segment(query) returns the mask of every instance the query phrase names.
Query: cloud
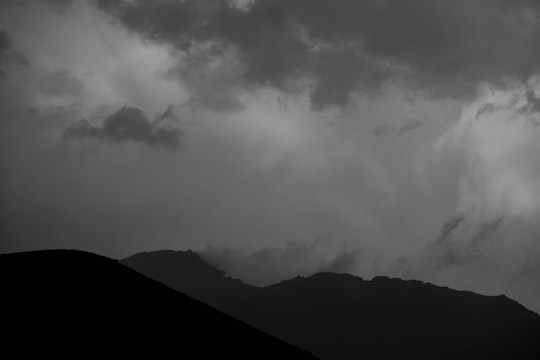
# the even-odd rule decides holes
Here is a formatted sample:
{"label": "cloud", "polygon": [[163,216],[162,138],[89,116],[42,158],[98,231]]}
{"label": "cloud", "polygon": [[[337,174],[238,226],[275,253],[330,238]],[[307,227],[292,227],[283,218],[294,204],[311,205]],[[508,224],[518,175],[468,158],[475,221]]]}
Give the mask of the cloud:
{"label": "cloud", "polygon": [[19,52],[13,49],[13,42],[11,37],[7,31],[0,29],[0,65],[14,65],[26,67],[30,67],[29,61],[26,56]]}
{"label": "cloud", "polygon": [[480,117],[481,115],[485,113],[488,114],[492,113],[497,110],[497,108],[493,103],[489,103],[489,102],[485,104],[476,111],[476,118]]}
{"label": "cloud", "polygon": [[61,71],[53,71],[49,72],[43,71],[37,74],[37,91],[46,96],[78,95],[83,95],[85,90],[83,82],[68,71],[65,70]]}
{"label": "cloud", "polygon": [[0,29],[0,58],[4,56],[11,47],[11,40],[8,34],[5,30]]}
{"label": "cloud", "polygon": [[398,133],[401,134],[407,132],[412,131],[418,128],[423,125],[425,121],[424,120],[416,119],[409,119],[407,123],[398,128]]}
{"label": "cloud", "polygon": [[198,105],[213,111],[228,112],[235,112],[244,108],[244,105],[239,98],[240,92],[240,87],[238,81],[240,71],[238,63],[234,58],[232,52],[224,53],[222,48],[210,45],[211,46],[202,46],[196,49],[192,49],[189,54],[183,54],[179,53],[176,63],[166,73],[167,78],[177,79],[190,94],[190,103],[194,105]]}
{"label": "cloud", "polygon": [[485,87],[476,101],[464,106],[459,120],[440,137],[436,150],[458,148],[463,151],[466,163],[465,172],[459,180],[456,214],[444,225],[436,242],[440,248],[444,244],[452,243],[458,238],[470,244],[477,242],[499,228],[502,221],[516,219],[525,220],[535,218],[540,210],[540,188],[536,180],[540,177],[540,170],[535,155],[538,150],[538,131],[532,125],[537,119],[536,107],[538,100],[533,89],[538,87],[539,79],[533,79],[526,85],[519,85],[503,91],[490,87]]}
{"label": "cloud", "polygon": [[377,137],[385,136],[388,135],[397,134],[397,135],[416,130],[423,125],[427,121],[419,119],[407,119],[404,125],[397,126],[386,124],[382,124],[376,125],[373,129],[373,134]]}
{"label": "cloud", "polygon": [[536,112],[540,112],[540,97],[537,97],[534,91],[535,90],[528,90],[525,95],[527,103],[519,110],[522,112],[529,112],[527,113]]}
{"label": "cloud", "polygon": [[0,89],[2,94],[3,106],[11,107],[15,106],[32,107],[50,107],[70,105],[87,95],[83,81],[67,69],[59,70],[53,70],[41,67],[36,63],[30,62],[26,55],[14,48],[14,41],[7,32],[0,30],[0,71],[0,75],[5,81]]}
{"label": "cloud", "polygon": [[[6,51],[9,47],[10,46],[9,39],[4,31],[0,30],[0,60],[1,62],[3,58]],[[0,69],[0,79],[5,77],[5,73],[3,69],[1,67]]]}
{"label": "cloud", "polygon": [[354,91],[377,92],[389,81],[399,80],[432,96],[448,96],[460,98],[472,95],[477,84],[486,81],[496,84],[503,84],[507,78],[526,79],[537,72],[540,66],[540,8],[527,1],[458,0],[450,2],[443,0],[381,1],[327,0],[257,0],[246,6],[238,6],[233,2],[220,2],[189,0],[183,1],[164,0],[156,2],[111,0],[95,0],[98,7],[115,18],[118,23],[150,40],[176,48],[188,57],[208,45],[216,50],[206,54],[208,62],[218,62],[232,56],[236,61],[235,70],[223,83],[233,87],[268,86],[288,90],[296,88],[290,84],[307,79],[313,84],[311,99],[313,106],[344,105]]}
{"label": "cloud", "polygon": [[[102,126],[96,126],[84,119],[74,123],[64,130],[63,136],[65,141],[76,139],[97,139],[115,143],[132,142],[138,142],[150,146],[170,148],[177,148],[180,144],[180,137],[182,133],[179,129],[173,128],[156,127],[157,123],[153,123],[147,118],[140,109],[124,106],[116,112],[105,119]],[[170,116],[171,111],[169,109],[164,113],[157,118],[158,122]]]}
{"label": "cloud", "polygon": [[457,214],[444,223],[441,229],[441,231],[438,237],[437,238],[437,242],[440,243],[445,242],[463,222],[465,219],[465,215],[463,214]]}
{"label": "cloud", "polygon": [[318,272],[350,273],[354,271],[360,261],[358,251],[352,250],[340,250],[330,257],[323,255],[320,251],[320,242],[316,241],[311,244],[306,244],[291,242],[284,248],[266,248],[250,253],[237,249],[230,248],[220,249],[210,247],[200,252],[202,257],[211,264],[225,271],[231,277],[241,279],[247,283],[260,286],[265,286],[298,276],[309,276]]}
{"label": "cloud", "polygon": [[540,132],[535,124],[540,115],[533,110],[540,85],[540,79],[534,77],[525,84],[517,83],[505,89],[499,89],[493,86],[483,86],[475,100],[464,104],[460,114],[435,143],[434,153],[439,161],[442,153],[456,153],[463,161],[463,167],[458,175],[455,188],[456,202],[447,221],[441,224],[438,234],[419,248],[417,253],[406,256],[403,262],[395,261],[387,271],[413,278],[418,278],[446,286],[477,291],[486,294],[504,293],[538,311],[538,288],[531,273],[540,262],[537,240],[540,230],[537,224],[540,213],[540,167],[537,159]]}
{"label": "cloud", "polygon": [[540,272],[540,268],[538,263],[530,257],[526,259],[524,264],[520,266],[516,272],[507,280],[507,286],[512,287],[519,285],[519,283],[524,281],[531,280],[536,281]]}
{"label": "cloud", "polygon": [[440,233],[435,242],[428,245],[425,256],[428,258],[434,270],[439,270],[454,266],[458,266],[479,260],[486,253],[486,248],[493,244],[488,243],[492,240],[492,236],[504,225],[503,217],[480,222],[471,214],[459,213],[451,218],[443,225]]}
{"label": "cloud", "polygon": [[393,126],[386,124],[382,124],[380,125],[376,125],[373,129],[373,134],[377,137],[379,137],[392,134],[395,132],[395,128]]}

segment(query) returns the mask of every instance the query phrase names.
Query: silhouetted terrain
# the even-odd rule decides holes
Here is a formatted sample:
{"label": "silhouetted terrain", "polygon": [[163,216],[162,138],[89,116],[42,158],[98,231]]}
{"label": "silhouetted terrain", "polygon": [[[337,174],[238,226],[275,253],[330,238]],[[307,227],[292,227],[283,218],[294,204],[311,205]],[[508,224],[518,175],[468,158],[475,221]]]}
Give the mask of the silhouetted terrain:
{"label": "silhouetted terrain", "polygon": [[255,359],[314,359],[311,355],[261,332],[206,305],[144,276],[122,265],[117,261],[88,253],[69,250],[52,250],[13,254],[0,255],[2,349],[5,354],[14,349],[17,358],[29,353],[42,355],[60,355],[79,358],[92,353],[104,356],[115,354],[126,356],[150,355],[154,358],[170,357],[184,359],[210,358]]}
{"label": "silhouetted terrain", "polygon": [[[178,290],[194,296],[219,308],[228,309],[230,314],[288,342],[307,349],[323,359],[396,358],[454,359],[459,358],[537,358],[540,331],[540,317],[506,296],[484,296],[465,291],[458,291],[421,282],[377,277],[370,281],[344,274],[321,273],[307,278],[300,277],[264,288],[256,288],[225,277],[223,273],[205,263],[192,252],[167,252],[139,254],[123,261],[129,266]],[[232,294],[239,297],[236,305]]]}
{"label": "silhouetted terrain", "polygon": [[232,312],[239,304],[256,295],[262,289],[245,284],[239,280],[226,277],[224,272],[213,267],[202,260],[197,253],[190,251],[179,251],[163,250],[154,252],[139,253],[122,260],[121,263],[151,278],[159,281],[192,297],[223,311]]}

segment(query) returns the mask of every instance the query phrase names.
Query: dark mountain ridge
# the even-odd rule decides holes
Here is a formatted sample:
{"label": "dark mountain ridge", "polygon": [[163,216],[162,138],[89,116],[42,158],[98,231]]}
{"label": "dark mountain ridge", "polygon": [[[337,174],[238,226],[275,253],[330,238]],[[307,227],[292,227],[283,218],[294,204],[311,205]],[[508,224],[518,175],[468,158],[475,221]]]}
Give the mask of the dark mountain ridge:
{"label": "dark mountain ridge", "polygon": [[197,253],[192,251],[182,251],[163,250],[159,251],[139,253],[121,260],[121,263],[151,278],[159,281],[174,289],[178,290],[217,309],[231,313],[240,303],[251,298],[260,292],[259,288],[245,284],[240,280],[226,277],[225,272],[217,269],[203,261]]}
{"label": "dark mountain ridge", "polygon": [[[226,277],[223,272],[213,268],[192,252],[157,252],[136,255],[123,261],[128,266],[168,285],[208,303],[272,335],[308,350],[323,359],[394,358],[432,359],[475,358],[537,358],[537,339],[540,334],[540,316],[505,296],[485,296],[466,291],[458,291],[414,280],[405,280],[376,277],[369,281],[347,274],[320,273],[309,277],[299,277],[263,288],[254,287]],[[165,277],[159,270],[167,269]]]}
{"label": "dark mountain ridge", "polygon": [[269,359],[285,358],[314,359],[310,354],[267,335],[207,305],[148,278],[109,258],[74,250],[48,250],[32,252],[0,255],[2,347],[4,351],[14,351],[19,356],[32,354],[79,357],[91,354],[133,356],[148,355],[158,358],[168,356],[191,359],[237,358],[246,359],[260,358]]}

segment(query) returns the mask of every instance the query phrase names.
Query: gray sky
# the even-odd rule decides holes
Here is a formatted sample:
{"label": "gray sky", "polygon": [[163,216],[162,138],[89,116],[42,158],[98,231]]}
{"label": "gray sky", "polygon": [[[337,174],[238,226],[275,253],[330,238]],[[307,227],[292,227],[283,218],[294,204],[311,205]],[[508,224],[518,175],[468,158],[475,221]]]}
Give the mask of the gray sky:
{"label": "gray sky", "polygon": [[9,0],[0,5],[0,252],[50,248],[77,248],[115,257],[164,248],[199,250],[234,276],[261,285],[316,271],[346,271],[368,278],[378,274],[423,280],[487,294],[505,293],[533,309],[540,311],[540,251],[538,221],[540,202],[540,112],[540,8],[535,1],[519,0],[398,1],[292,0],[219,1]]}

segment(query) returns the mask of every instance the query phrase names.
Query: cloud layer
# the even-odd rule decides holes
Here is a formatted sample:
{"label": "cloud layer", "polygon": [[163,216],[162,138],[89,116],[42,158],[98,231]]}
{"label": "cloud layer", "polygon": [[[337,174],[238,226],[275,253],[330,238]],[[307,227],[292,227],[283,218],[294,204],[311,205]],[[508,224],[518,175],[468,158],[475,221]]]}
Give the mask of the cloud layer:
{"label": "cloud layer", "polygon": [[216,267],[225,271],[228,276],[241,279],[247,283],[258,286],[267,286],[297,276],[309,276],[318,272],[350,273],[354,271],[360,260],[359,252],[355,250],[339,250],[332,256],[324,255],[324,249],[321,253],[321,241],[316,241],[311,244],[305,244],[292,242],[283,248],[265,248],[249,253],[243,250],[231,248],[219,249],[210,247],[200,252],[203,259]]}
{"label": "cloud layer", "polygon": [[225,88],[268,86],[291,90],[300,79],[312,83],[311,101],[315,107],[345,104],[354,91],[376,92],[389,81],[397,80],[432,95],[463,98],[472,94],[477,84],[483,81],[501,84],[508,78],[526,79],[540,69],[540,7],[529,1],[489,0],[414,0],[405,2],[398,0],[377,1],[328,0],[257,0],[244,7],[234,6],[235,2],[202,1],[194,0],[181,1],[167,0],[151,2],[144,1],[96,0],[97,5],[128,29],[148,39],[176,48],[188,59],[191,55],[204,58],[203,63],[221,63],[221,75],[212,77]]}
{"label": "cloud layer", "polygon": [[437,238],[430,242],[409,264],[412,277],[422,277],[432,281],[450,284],[455,287],[472,288],[491,294],[506,293],[538,311],[538,303],[534,300],[540,293],[540,289],[532,274],[539,275],[537,265],[540,261],[540,248],[538,244],[539,229],[537,223],[540,213],[540,168],[537,158],[540,149],[539,114],[535,109],[540,87],[540,80],[535,77],[525,84],[517,84],[505,90],[499,90],[491,86],[485,86],[476,100],[464,106],[458,120],[436,141],[434,154],[437,158],[443,152],[460,151],[465,163],[465,170],[459,177],[455,214],[443,225]]}

